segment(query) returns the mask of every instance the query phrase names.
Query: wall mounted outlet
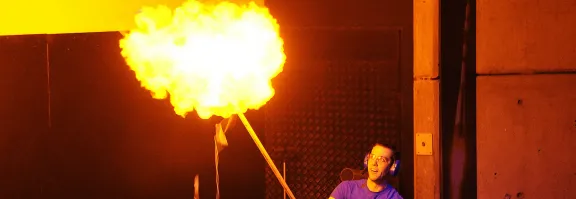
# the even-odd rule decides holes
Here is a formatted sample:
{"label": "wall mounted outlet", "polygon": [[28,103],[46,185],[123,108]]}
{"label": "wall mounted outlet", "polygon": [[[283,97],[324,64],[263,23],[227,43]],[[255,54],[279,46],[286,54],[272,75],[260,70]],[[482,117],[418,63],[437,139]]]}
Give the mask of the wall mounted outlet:
{"label": "wall mounted outlet", "polygon": [[433,153],[432,137],[433,138],[431,133],[417,133],[415,138],[415,142],[416,154],[419,155],[432,155]]}

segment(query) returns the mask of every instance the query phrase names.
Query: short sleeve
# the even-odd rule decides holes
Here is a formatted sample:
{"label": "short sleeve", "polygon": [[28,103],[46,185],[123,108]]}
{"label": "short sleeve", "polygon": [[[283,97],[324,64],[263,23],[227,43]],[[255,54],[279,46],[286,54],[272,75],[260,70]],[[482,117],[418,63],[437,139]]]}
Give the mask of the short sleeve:
{"label": "short sleeve", "polygon": [[396,193],[395,193],[391,199],[403,199],[403,198],[400,194]]}
{"label": "short sleeve", "polygon": [[346,194],[348,191],[348,186],[346,185],[346,181],[342,182],[333,190],[333,191],[330,196],[336,199],[346,199]]}
{"label": "short sleeve", "polygon": [[390,199],[403,199],[403,198],[395,189],[394,192],[387,198]]}

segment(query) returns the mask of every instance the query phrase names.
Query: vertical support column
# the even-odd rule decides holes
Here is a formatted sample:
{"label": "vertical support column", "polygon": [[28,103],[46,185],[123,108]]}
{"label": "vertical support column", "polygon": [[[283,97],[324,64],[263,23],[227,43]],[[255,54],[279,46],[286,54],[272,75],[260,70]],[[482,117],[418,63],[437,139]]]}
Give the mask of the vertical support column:
{"label": "vertical support column", "polygon": [[439,106],[439,79],[438,74],[439,56],[439,25],[438,21],[439,17],[439,0],[415,0],[413,13],[414,27],[414,105],[414,147],[414,198],[419,199],[440,199],[440,150]]}

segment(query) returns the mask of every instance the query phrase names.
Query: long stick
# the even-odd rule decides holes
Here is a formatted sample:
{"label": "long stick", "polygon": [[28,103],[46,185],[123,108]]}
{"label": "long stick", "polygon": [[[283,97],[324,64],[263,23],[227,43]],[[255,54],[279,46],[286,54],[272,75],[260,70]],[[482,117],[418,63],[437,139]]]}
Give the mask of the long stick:
{"label": "long stick", "polygon": [[[284,160],[283,162],[283,176],[286,181],[286,165]],[[286,199],[286,192],[284,189],[283,195],[283,199]]]}
{"label": "long stick", "polygon": [[244,125],[257,146],[275,175],[287,193],[290,198],[291,199],[295,199],[295,197],[290,189],[282,176],[273,162],[266,150],[262,144],[246,118],[243,113],[239,113],[238,115],[240,119]]}
{"label": "long stick", "polygon": [[199,174],[197,174],[194,179],[194,199],[199,199]]}

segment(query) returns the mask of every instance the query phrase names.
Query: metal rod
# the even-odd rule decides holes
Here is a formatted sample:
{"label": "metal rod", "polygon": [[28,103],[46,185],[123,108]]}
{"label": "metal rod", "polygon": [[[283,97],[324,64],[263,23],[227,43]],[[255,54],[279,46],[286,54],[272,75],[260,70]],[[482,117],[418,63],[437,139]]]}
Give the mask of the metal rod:
{"label": "metal rod", "polygon": [[199,199],[199,174],[197,174],[194,178],[194,199]]}
{"label": "metal rod", "polygon": [[284,189],[287,193],[290,198],[291,199],[295,199],[295,197],[290,189],[282,176],[275,165],[264,147],[260,141],[257,135],[254,131],[246,118],[243,113],[238,113],[238,115],[248,132],[254,141],[256,145],[264,157],[264,158],[283,187]]}
{"label": "metal rod", "polygon": [[[285,181],[286,179],[286,163],[287,162],[283,161],[283,175]],[[284,189],[283,194],[283,198],[286,199],[286,192]]]}

